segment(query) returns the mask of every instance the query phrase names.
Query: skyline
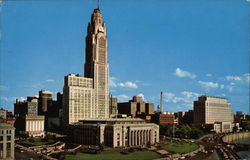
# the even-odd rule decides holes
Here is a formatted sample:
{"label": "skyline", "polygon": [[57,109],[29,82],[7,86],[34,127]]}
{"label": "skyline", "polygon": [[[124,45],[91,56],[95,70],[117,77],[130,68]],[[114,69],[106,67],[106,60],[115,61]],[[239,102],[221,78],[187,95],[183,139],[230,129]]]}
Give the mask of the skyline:
{"label": "skyline", "polygon": [[[174,1],[165,1],[157,0],[154,4],[148,0],[139,2],[125,1],[115,2],[111,1],[101,1],[100,9],[107,26],[110,72],[110,92],[120,101],[126,101],[134,95],[143,95],[145,101],[154,103],[155,107],[159,104],[160,92],[164,92],[164,100],[163,105],[165,111],[185,111],[192,108],[192,102],[200,95],[219,96],[228,98],[234,112],[240,110],[248,114],[249,108],[249,74],[248,33],[249,3],[245,1],[202,1],[202,3],[197,0],[186,2],[182,0]],[[71,73],[78,73],[82,75],[85,56],[85,45],[86,27],[89,21],[90,14],[97,5],[97,1],[74,1],[70,2],[64,1],[60,2],[56,0],[51,2],[45,1],[12,1],[2,2],[1,27],[1,80],[1,101],[0,106],[9,109],[13,107],[15,97],[23,97],[37,95],[39,90],[44,89],[54,93],[58,91],[62,92],[63,84],[63,77]],[[199,62],[206,61],[205,65]],[[149,8],[153,12],[148,12]]]}

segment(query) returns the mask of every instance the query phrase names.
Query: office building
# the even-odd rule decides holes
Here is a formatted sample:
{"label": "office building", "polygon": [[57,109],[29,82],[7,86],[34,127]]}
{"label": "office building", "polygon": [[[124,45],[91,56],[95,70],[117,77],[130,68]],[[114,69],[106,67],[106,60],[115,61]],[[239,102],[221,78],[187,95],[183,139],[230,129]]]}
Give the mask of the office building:
{"label": "office building", "polygon": [[0,159],[3,160],[14,160],[14,150],[15,132],[15,128],[12,126],[8,124],[4,123],[0,123]]}
{"label": "office building", "polygon": [[112,116],[116,116],[118,114],[117,105],[117,98],[115,98],[111,96],[110,98],[109,105],[110,106],[109,111],[111,113],[108,113]]}
{"label": "office building", "polygon": [[30,115],[37,115],[38,113],[38,98],[36,97],[27,97],[27,100],[20,99],[16,99],[16,103],[14,105],[14,114],[17,116],[23,116],[27,114]]}
{"label": "office building", "polygon": [[45,133],[44,129],[45,123],[45,116],[43,115],[38,115],[38,98],[36,97],[27,97],[27,100],[16,99],[16,103],[14,105],[14,112],[16,120],[15,121],[14,125],[16,129],[16,133],[20,135],[26,135],[32,137],[43,137]]}
{"label": "office building", "polygon": [[64,125],[71,124],[80,120],[88,118],[109,118],[109,91],[108,87],[109,83],[109,71],[107,43],[106,26],[102,19],[101,13],[99,9],[94,9],[91,19],[90,23],[88,23],[86,41],[84,73],[84,77],[78,74],[70,74],[66,76],[64,80],[63,99]]}
{"label": "office building", "polygon": [[[232,131],[233,115],[233,113],[231,109],[231,105],[227,100],[226,98],[215,97],[209,96],[200,96],[197,101],[194,101],[194,123],[209,126],[214,130],[217,132]],[[218,125],[223,125],[219,128]],[[217,129],[222,128],[219,130]]]}
{"label": "office building", "polygon": [[193,123],[193,110],[190,110],[186,112],[179,112],[175,113],[175,117],[177,117],[179,122],[179,124],[189,124]]}
{"label": "office building", "polygon": [[45,117],[42,115],[24,115],[26,116],[21,116],[17,117],[17,119],[15,123],[16,131],[17,129],[17,134],[24,135],[26,135],[30,137],[44,137],[45,135],[45,131],[44,127],[45,121]]}
{"label": "office building", "polygon": [[41,90],[40,92],[39,90],[39,95],[38,102],[39,106],[38,107],[38,111],[39,115],[45,115],[47,113],[48,107],[48,102],[51,101],[52,101],[52,95],[53,93],[49,91]]}
{"label": "office building", "polygon": [[133,96],[132,99],[127,102],[118,103],[118,113],[121,114],[127,114],[127,116],[136,117],[140,117],[142,115],[153,115],[154,113],[154,104],[150,103],[146,103],[142,101],[142,97],[137,96]]}
{"label": "office building", "polygon": [[75,143],[89,145],[97,145],[104,144],[111,147],[130,147],[141,146],[152,145],[159,142],[159,126],[153,123],[147,123],[142,119],[124,118],[126,119],[120,118],[115,119],[86,119],[74,124],[70,125],[71,136],[70,136]]}
{"label": "office building", "polygon": [[174,113],[166,112],[161,113],[161,112],[159,113],[155,113],[155,114],[151,116],[151,122],[161,125],[178,125],[179,122],[177,117],[175,117]]}

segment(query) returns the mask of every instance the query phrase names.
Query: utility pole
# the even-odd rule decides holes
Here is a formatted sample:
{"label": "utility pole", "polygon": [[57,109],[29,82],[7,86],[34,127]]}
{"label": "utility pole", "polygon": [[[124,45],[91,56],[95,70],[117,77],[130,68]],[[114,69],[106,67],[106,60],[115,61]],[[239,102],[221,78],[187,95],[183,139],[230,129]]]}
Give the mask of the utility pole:
{"label": "utility pole", "polygon": [[161,91],[160,96],[160,112],[163,113],[163,106],[162,99],[163,93]]}

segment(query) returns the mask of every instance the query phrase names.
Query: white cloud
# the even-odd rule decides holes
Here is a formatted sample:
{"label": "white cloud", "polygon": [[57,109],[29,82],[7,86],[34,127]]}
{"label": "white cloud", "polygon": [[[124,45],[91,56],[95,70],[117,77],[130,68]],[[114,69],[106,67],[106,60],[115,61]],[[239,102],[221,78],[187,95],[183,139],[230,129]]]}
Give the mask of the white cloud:
{"label": "white cloud", "polygon": [[246,78],[248,85],[250,85],[250,73],[245,73],[247,74],[244,74],[245,79]]}
{"label": "white cloud", "polygon": [[223,85],[220,85],[220,89],[224,89],[225,85],[221,84]]}
{"label": "white cloud", "polygon": [[117,87],[117,85],[115,81],[116,81],[116,78],[114,77],[110,77],[109,80],[109,86],[112,87]]}
{"label": "white cloud", "polygon": [[118,86],[122,87],[133,88],[137,88],[139,87],[135,84],[137,83],[135,83],[129,81],[122,83],[118,83]]}
{"label": "white cloud", "polygon": [[228,80],[241,81],[241,77],[237,76],[226,76],[225,78]]}
{"label": "white cloud", "polygon": [[231,92],[233,91],[234,87],[232,86],[227,86],[228,91]]}
{"label": "white cloud", "polygon": [[12,102],[16,100],[17,98],[23,100],[27,99],[23,97],[11,97],[1,96],[0,99],[3,101]]}
{"label": "white cloud", "polygon": [[175,75],[182,78],[185,77],[192,78],[190,79],[195,79],[196,77],[196,75],[187,71],[181,70],[180,68],[176,68]]}
{"label": "white cloud", "polygon": [[163,94],[164,96],[165,98],[166,96],[165,102],[171,103],[178,104],[178,107],[176,107],[180,110],[187,109],[191,109],[193,105],[193,101],[197,99],[198,95],[199,96],[201,95],[198,93],[186,91],[182,91],[180,95],[178,96],[176,96],[176,94],[168,92]]}
{"label": "white cloud", "polygon": [[7,90],[9,88],[5,86],[3,86],[5,85],[0,85],[0,90]]}
{"label": "white cloud", "polygon": [[46,82],[54,82],[56,80],[51,79],[47,79]]}
{"label": "white cloud", "polygon": [[137,84],[133,82],[129,81],[125,82],[119,82],[121,83],[116,82],[117,80],[117,78],[115,77],[110,77],[109,80],[109,86],[112,87],[121,87],[134,88],[138,88]]}
{"label": "white cloud", "polygon": [[202,81],[198,81],[199,84],[203,87],[207,89],[214,88],[218,88],[219,86],[219,84],[214,82],[208,82]]}
{"label": "white cloud", "polygon": [[168,102],[169,102],[174,98],[175,94],[170,92],[166,92],[168,93],[164,93],[163,96],[166,97],[165,101]]}
{"label": "white cloud", "polygon": [[207,73],[206,76],[208,77],[212,77],[212,74],[211,73]]}
{"label": "white cloud", "polygon": [[194,92],[182,91],[184,92],[180,92],[188,98],[193,98],[191,99],[197,98],[200,94]]}
{"label": "white cloud", "polygon": [[177,103],[181,101],[185,101],[185,99],[181,97],[174,97],[172,102],[175,103]]}
{"label": "white cloud", "polygon": [[117,97],[118,101],[121,102],[127,102],[129,100],[129,96],[124,94],[120,95],[114,96]]}
{"label": "white cloud", "polygon": [[144,94],[141,93],[136,96],[138,97],[142,97],[142,99],[145,99]]}

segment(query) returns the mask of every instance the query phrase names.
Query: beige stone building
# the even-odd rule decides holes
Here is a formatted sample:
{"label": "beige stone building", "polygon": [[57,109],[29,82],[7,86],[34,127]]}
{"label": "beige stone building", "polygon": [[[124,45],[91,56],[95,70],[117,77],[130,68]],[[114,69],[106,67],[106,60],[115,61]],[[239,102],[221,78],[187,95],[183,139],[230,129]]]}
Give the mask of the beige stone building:
{"label": "beige stone building", "polygon": [[89,119],[83,120],[70,126],[70,131],[72,131],[71,136],[76,144],[77,143],[89,145],[95,145],[104,144],[111,147],[130,147],[139,146],[152,145],[159,142],[159,126],[153,123],[147,123],[142,119],[125,118],[127,119],[119,118],[117,119]]}
{"label": "beige stone building", "polygon": [[[227,100],[226,98],[215,97],[209,96],[199,96],[198,101],[194,101],[194,123],[199,124],[209,125],[215,130],[217,130],[217,132],[232,131],[233,115],[233,113],[231,109],[231,105]],[[221,127],[220,131],[217,129]]]}
{"label": "beige stone building", "polygon": [[6,123],[0,123],[0,159],[3,160],[14,160],[14,150],[15,134],[15,128],[12,126]]}
{"label": "beige stone building", "polygon": [[109,118],[109,91],[108,87],[109,83],[109,69],[107,47],[108,47],[107,43],[106,28],[105,24],[102,20],[102,16],[99,9],[95,9],[91,17],[91,22],[88,24],[86,40],[86,51],[84,72],[84,77],[79,75],[71,74],[65,77],[63,93],[64,123],[65,125],[74,123],[86,118]]}
{"label": "beige stone building", "polygon": [[45,135],[44,125],[45,117],[41,115],[27,115],[23,116],[20,116],[16,121],[15,126],[20,134],[26,135],[30,137],[44,137]]}

